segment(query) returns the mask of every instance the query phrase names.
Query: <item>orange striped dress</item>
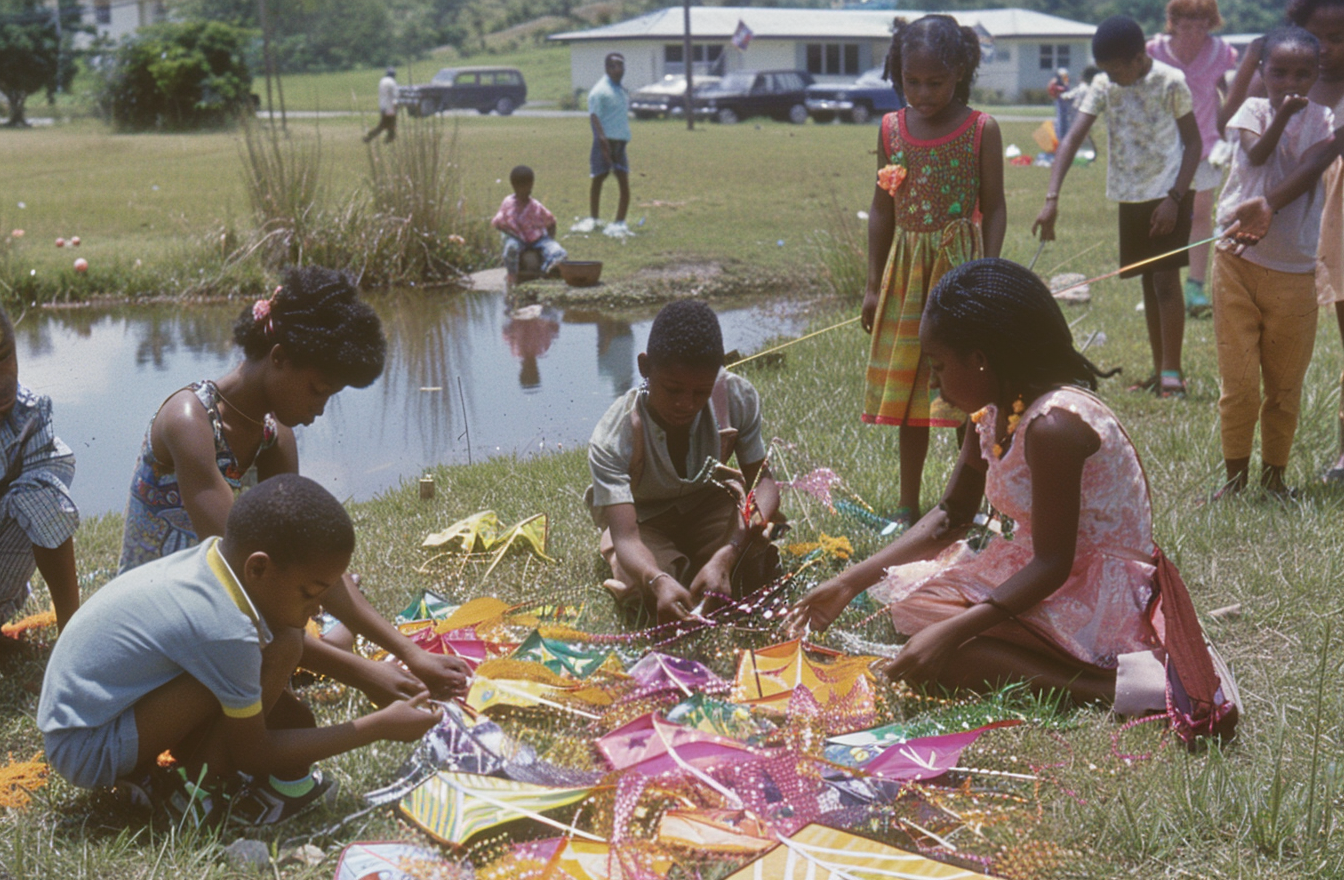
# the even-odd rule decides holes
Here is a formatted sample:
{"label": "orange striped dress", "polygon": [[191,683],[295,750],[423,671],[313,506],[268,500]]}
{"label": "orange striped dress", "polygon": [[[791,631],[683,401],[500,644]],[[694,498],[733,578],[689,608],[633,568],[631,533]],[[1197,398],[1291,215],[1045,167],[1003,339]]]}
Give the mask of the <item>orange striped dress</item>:
{"label": "orange striped dress", "polygon": [[905,167],[907,174],[894,196],[895,230],[884,274],[873,328],[862,419],[869,423],[923,427],[954,427],[964,423],[965,416],[929,390],[927,365],[918,342],[920,321],[928,291],[950,268],[983,255],[979,206],[979,151],[987,115],[973,109],[962,125],[944,138],[925,142],[911,137],[905,125],[905,109],[886,115],[882,123],[882,145],[889,163]]}

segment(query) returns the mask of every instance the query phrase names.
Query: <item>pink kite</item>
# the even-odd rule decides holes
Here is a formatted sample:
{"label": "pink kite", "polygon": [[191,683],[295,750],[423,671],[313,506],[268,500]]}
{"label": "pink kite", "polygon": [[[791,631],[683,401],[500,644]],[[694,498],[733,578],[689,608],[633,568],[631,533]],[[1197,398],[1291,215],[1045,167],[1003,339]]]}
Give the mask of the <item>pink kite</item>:
{"label": "pink kite", "polygon": [[863,770],[874,776],[896,781],[932,779],[942,775],[958,765],[962,751],[988,730],[1019,725],[1022,721],[1014,719],[999,721],[965,732],[917,738],[890,746],[865,764],[861,765]]}

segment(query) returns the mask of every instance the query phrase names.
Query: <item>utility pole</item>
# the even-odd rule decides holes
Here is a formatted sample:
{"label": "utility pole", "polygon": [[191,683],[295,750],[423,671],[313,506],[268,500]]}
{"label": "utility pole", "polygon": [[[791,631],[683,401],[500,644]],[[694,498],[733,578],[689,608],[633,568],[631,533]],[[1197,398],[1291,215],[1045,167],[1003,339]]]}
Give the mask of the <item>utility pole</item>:
{"label": "utility pole", "polygon": [[683,40],[683,52],[685,63],[685,79],[686,83],[685,96],[685,108],[688,130],[694,130],[693,70],[692,42],[690,4],[690,0],[683,0],[684,33]]}

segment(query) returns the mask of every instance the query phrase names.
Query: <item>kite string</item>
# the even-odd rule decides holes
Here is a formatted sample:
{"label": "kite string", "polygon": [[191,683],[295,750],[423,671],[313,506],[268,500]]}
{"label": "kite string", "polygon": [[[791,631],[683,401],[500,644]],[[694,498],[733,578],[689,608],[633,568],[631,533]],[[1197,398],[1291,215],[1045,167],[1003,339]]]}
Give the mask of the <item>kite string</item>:
{"label": "kite string", "polygon": [[[1197,247],[1212,243],[1224,237],[1222,233],[1158,255],[1134,262],[1118,269],[1052,292],[1055,295],[1074,290],[1098,281],[1104,280]],[[727,366],[736,367],[753,360],[781,350],[790,346],[859,321],[862,316],[856,316],[761,351],[735,361]]]}

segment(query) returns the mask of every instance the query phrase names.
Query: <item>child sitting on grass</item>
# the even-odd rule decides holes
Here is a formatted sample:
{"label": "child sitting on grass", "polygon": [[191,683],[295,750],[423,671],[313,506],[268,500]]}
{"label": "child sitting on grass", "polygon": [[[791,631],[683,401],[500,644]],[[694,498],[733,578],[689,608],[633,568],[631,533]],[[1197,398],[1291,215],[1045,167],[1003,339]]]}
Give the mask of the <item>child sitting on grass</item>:
{"label": "child sitting on grass", "polygon": [[[385,344],[378,316],[343,273],[315,265],[288,270],[272,295],[245,308],[233,326],[234,342],[243,350],[243,360],[221,379],[195,382],[170,396],[153,416],[139,454],[126,510],[120,573],[193,545],[206,537],[221,535],[245,473],[254,466],[259,481],[300,470],[294,426],[310,424],[324,413],[328,400],[347,386],[361,388],[371,385],[384,370]],[[330,592],[323,606],[353,632],[390,651],[406,665],[372,662],[334,644],[340,639],[307,639],[303,667],[358,688],[379,705],[428,689],[435,697],[450,698],[466,691],[469,668],[462,659],[424,651],[377,613],[357,587],[356,577],[348,576]]]}
{"label": "child sitting on grass", "polygon": [[[29,581],[35,569],[40,571],[49,591],[58,626],[62,631],[79,604],[73,537],[79,523],[78,510],[68,491],[76,470],[73,452],[53,433],[51,398],[33,392],[19,382],[15,332],[9,317],[0,309],[0,622],[8,621],[23,606],[29,594]],[[0,646],[13,643],[0,638]]]}
{"label": "child sitting on grass", "polygon": [[[644,383],[616,400],[597,425],[588,444],[592,483],[584,497],[598,526],[604,528],[599,548],[615,576],[603,584],[620,603],[639,602],[662,622],[683,618],[705,600],[719,601],[733,594],[733,573],[739,568],[754,575],[743,578],[742,593],[764,584],[772,570],[761,534],[778,509],[778,488],[766,468],[759,396],[749,380],[723,371],[724,351],[718,318],[708,304],[683,299],[665,306],[655,318],[645,351],[636,359]],[[742,487],[754,487],[754,515],[744,519],[740,498],[729,492],[719,478],[723,463],[736,454]]]}
{"label": "child sitting on grass", "polygon": [[1131,390],[1152,390],[1162,397],[1184,397],[1186,391],[1181,366],[1185,311],[1179,271],[1189,264],[1188,247],[1194,196],[1190,188],[1201,157],[1201,140],[1189,89],[1181,72],[1148,56],[1141,26],[1127,16],[1114,16],[1100,23],[1093,37],[1093,55],[1103,72],[1096,77],[1064,142],[1059,145],[1045,202],[1032,227],[1044,241],[1054,241],[1060,191],[1078,149],[1100,114],[1109,113],[1107,197],[1119,203],[1120,266],[1126,266],[1174,251],[1180,252],[1121,273],[1121,278],[1141,276],[1146,323],[1155,373]]}
{"label": "child sitting on grass", "polygon": [[531,195],[534,182],[534,172],[529,166],[520,165],[512,169],[509,180],[515,192],[505,197],[492,221],[493,227],[500,231],[503,244],[503,256],[509,284],[517,283],[520,257],[525,250],[537,250],[542,258],[540,274],[544,276],[567,257],[567,252],[555,239],[556,221],[551,212]]}
{"label": "child sitting on grass", "polygon": [[[1241,491],[1247,484],[1256,421],[1261,423],[1263,468],[1260,482],[1269,493],[1287,495],[1284,475],[1297,424],[1303,380],[1313,352],[1317,322],[1315,274],[1324,195],[1321,182],[1282,208],[1267,236],[1238,255],[1224,245],[1215,253],[1212,286],[1218,362],[1222,392],[1219,401],[1222,447],[1228,481],[1214,498]],[[1240,201],[1263,195],[1301,163],[1308,148],[1332,139],[1332,111],[1306,97],[1318,77],[1320,48],[1316,37],[1300,27],[1276,28],[1264,38],[1260,67],[1268,98],[1248,97],[1226,125],[1235,145],[1231,169],[1219,207],[1220,223],[1229,223]]]}
{"label": "child sitting on grass", "polygon": [[303,651],[303,627],[343,576],[356,543],[352,523],[342,505],[315,482],[297,475],[279,475],[261,483],[233,504],[223,535],[124,573],[100,589],[74,617],[51,653],[37,715],[51,767],[69,782],[84,788],[103,787],[150,773],[162,751],[171,750],[181,769],[150,778],[172,782],[167,804],[203,823],[228,817],[243,824],[268,824],[289,818],[322,799],[331,785],[311,763],[381,740],[416,741],[437,722],[437,714],[423,708],[426,697],[396,702],[350,722],[321,728],[285,689]]}

